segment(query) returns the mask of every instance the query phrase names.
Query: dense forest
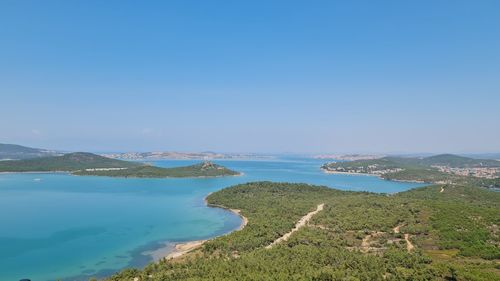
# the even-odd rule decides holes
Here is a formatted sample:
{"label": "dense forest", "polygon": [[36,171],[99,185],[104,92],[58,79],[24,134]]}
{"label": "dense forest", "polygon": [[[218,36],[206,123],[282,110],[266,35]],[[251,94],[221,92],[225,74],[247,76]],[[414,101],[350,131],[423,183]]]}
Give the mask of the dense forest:
{"label": "dense forest", "polygon": [[[209,204],[241,210],[241,214],[249,219],[245,229],[209,241],[200,248],[180,258],[153,263],[142,270],[128,269],[111,277],[107,280],[200,280],[485,280],[500,280],[500,239],[498,234],[500,193],[470,186],[454,185],[434,185],[392,195],[342,191],[324,187],[301,184],[258,182],[230,187],[212,194],[207,198]],[[302,216],[315,209],[318,204],[325,204],[323,210],[314,215],[310,221],[287,239],[269,249],[265,247],[289,231]]]}

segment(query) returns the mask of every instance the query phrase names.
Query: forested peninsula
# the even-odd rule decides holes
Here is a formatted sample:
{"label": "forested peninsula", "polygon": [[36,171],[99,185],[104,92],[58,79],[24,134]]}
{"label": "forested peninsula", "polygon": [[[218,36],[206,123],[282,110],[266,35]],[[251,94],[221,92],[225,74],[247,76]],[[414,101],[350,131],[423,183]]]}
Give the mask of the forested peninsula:
{"label": "forested peninsula", "polygon": [[[305,184],[256,182],[231,187],[211,194],[207,199],[208,203],[238,210],[248,219],[248,224],[242,230],[206,242],[199,248],[179,258],[152,263],[143,270],[128,269],[107,279],[115,281],[124,280],[356,280],[498,280],[500,252],[498,236],[500,193],[468,185],[432,185],[392,195],[345,191]],[[272,243],[292,230],[305,214],[317,211],[305,225],[277,244]],[[320,211],[318,205],[324,206]]]}

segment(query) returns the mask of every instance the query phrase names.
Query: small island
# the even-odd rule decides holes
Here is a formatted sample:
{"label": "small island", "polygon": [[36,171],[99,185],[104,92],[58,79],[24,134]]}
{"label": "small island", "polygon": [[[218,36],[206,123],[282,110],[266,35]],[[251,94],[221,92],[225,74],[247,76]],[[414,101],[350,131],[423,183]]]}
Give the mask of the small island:
{"label": "small island", "polygon": [[241,174],[237,172],[216,164],[209,161],[204,161],[204,162],[188,166],[167,168],[146,165],[135,167],[115,169],[87,169],[74,172],[72,174],[79,175],[105,176],[114,177],[123,177],[146,178],[165,178],[202,177],[209,177],[232,176]]}
{"label": "small island", "polygon": [[183,167],[165,168],[148,165],[141,163],[112,159],[91,153],[81,152],[65,154],[61,156],[53,156],[29,159],[18,160],[0,161],[0,172],[66,172],[76,175],[120,177],[153,178],[167,178],[174,177],[178,178],[189,177],[209,177],[232,176],[241,174],[217,164],[207,161],[197,164]]}

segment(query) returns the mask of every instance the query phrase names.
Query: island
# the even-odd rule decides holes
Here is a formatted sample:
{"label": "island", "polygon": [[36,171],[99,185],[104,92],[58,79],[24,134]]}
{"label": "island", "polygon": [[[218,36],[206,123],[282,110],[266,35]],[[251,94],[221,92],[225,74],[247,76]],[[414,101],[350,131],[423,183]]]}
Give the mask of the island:
{"label": "island", "polygon": [[325,163],[321,168],[325,173],[356,174],[364,174],[375,175],[387,180],[406,181],[443,184],[449,183],[470,184],[478,186],[493,188],[500,188],[500,161],[491,159],[477,159],[449,154],[442,154],[433,156],[420,158],[414,157],[386,157],[375,159]]}
{"label": "island", "polygon": [[117,169],[86,169],[73,172],[76,175],[88,175],[98,176],[121,177],[152,178],[184,177],[209,177],[232,176],[240,175],[240,173],[209,161],[204,161],[204,162],[188,166],[168,168],[165,168],[147,165]]}
{"label": "island", "polygon": [[74,153],[70,153],[59,156],[52,156],[18,160],[0,161],[0,172],[67,172],[76,175],[123,177],[158,178],[183,177],[208,177],[231,176],[239,175],[239,173],[227,168],[208,161],[193,165],[182,167],[165,168],[148,165],[140,162],[135,162],[113,159],[90,153],[84,152],[78,152]]}

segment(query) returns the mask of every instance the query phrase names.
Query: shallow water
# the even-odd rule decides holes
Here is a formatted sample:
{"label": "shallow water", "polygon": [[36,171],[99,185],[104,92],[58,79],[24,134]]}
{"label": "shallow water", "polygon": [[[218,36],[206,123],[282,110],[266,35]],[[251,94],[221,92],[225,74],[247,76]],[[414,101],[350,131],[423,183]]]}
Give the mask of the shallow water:
{"label": "shallow water", "polygon": [[[371,176],[324,174],[319,168],[324,161],[298,158],[258,161],[215,161],[245,174],[243,176],[231,177],[188,179],[127,179],[100,177],[82,177],[63,174],[0,174],[0,280],[18,280],[22,278],[30,278],[35,281],[54,280],[58,278],[72,280],[87,280],[90,275],[105,276],[127,266],[142,267],[152,259],[143,253],[156,248],[164,241],[174,242],[204,239],[224,234],[238,228],[241,222],[239,217],[225,210],[206,207],[202,199],[209,193],[235,184],[261,180],[312,183],[347,190],[362,190],[389,193],[407,190],[422,185],[413,183],[390,182]],[[165,160],[153,162],[157,165],[167,167],[188,165],[198,161]]]}

